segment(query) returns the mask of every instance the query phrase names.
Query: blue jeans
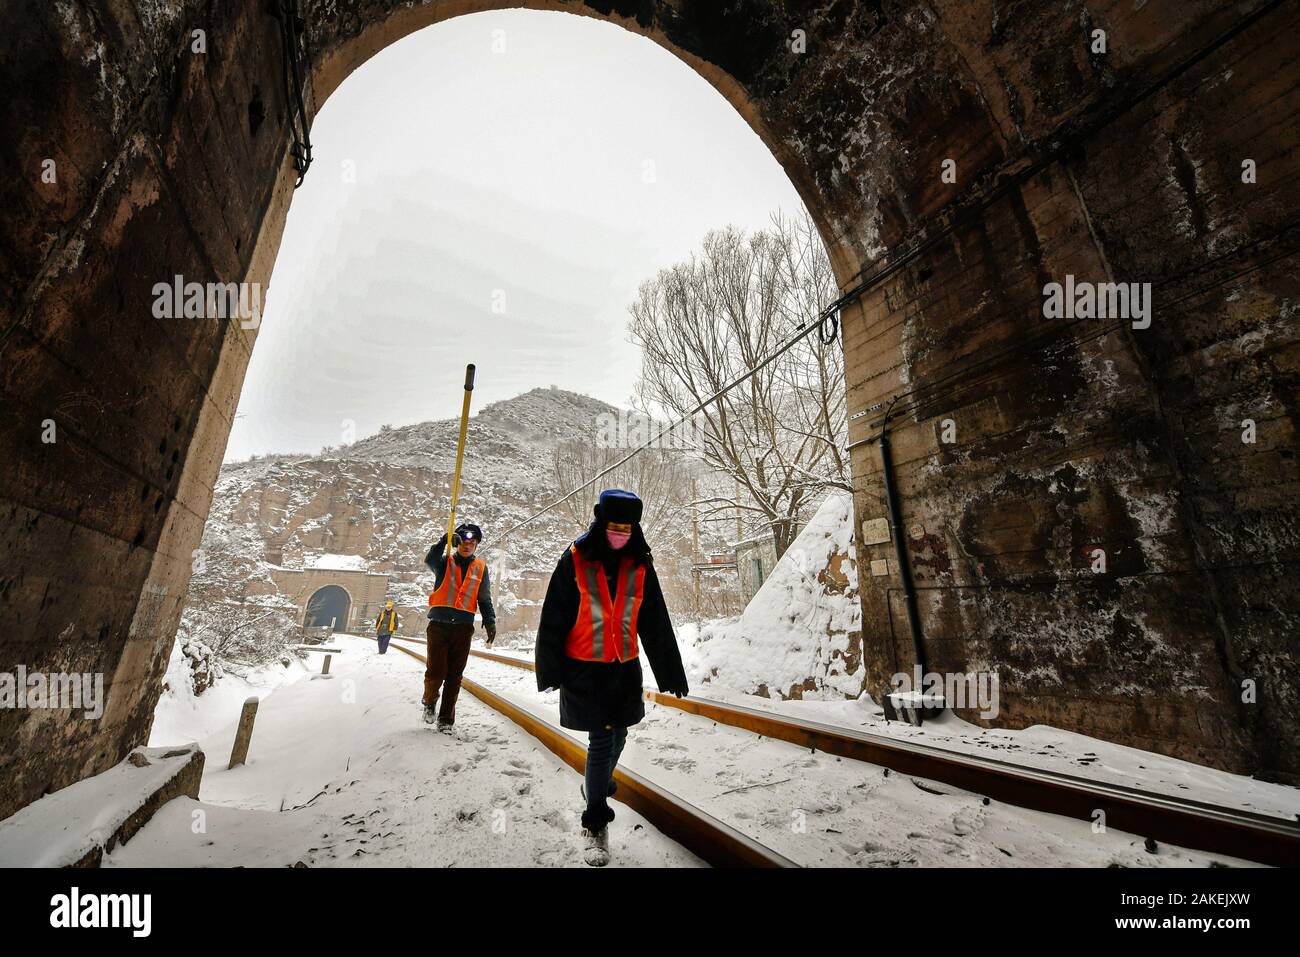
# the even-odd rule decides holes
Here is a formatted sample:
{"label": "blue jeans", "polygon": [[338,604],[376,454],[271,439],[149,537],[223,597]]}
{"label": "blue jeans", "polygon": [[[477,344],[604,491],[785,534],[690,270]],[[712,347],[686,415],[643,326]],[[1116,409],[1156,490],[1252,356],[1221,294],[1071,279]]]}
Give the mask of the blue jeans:
{"label": "blue jeans", "polygon": [[626,742],[627,728],[621,727],[609,730],[589,732],[589,742],[585,770],[585,787],[587,808],[583,815],[583,826],[596,829],[604,827],[612,817],[607,799],[612,776]]}

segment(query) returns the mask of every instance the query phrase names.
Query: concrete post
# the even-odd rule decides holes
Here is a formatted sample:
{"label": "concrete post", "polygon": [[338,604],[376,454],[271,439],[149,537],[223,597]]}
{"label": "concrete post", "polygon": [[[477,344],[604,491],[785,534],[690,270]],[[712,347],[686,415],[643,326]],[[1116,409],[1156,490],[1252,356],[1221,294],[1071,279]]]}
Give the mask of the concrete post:
{"label": "concrete post", "polygon": [[229,769],[245,763],[250,743],[259,702],[258,697],[250,697],[244,702],[228,768]]}
{"label": "concrete post", "polygon": [[326,653],[321,674],[328,676],[329,672],[332,655]]}

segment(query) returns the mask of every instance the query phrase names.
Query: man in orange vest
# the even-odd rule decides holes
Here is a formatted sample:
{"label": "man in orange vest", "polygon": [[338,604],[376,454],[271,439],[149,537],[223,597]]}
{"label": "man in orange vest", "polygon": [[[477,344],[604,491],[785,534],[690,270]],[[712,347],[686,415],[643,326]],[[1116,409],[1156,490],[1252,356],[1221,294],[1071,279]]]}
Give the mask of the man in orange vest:
{"label": "man in orange vest", "polygon": [[661,692],[688,695],[688,686],[668,611],[640,525],[643,503],[634,493],[616,488],[601,492],[591,527],[563,553],[550,580],[539,623],[536,645],[536,677],[539,691],[560,690],[560,724],[589,734],[583,793],[586,801],[582,822],[586,863],[603,867],[609,860],[607,825],[615,818],[607,800],[614,792],[613,772],[626,740],[627,728],[644,718],[640,649],[645,649]]}
{"label": "man in orange vest", "polygon": [[426,556],[425,563],[435,573],[435,586],[429,597],[427,636],[427,661],[423,692],[424,719],[427,724],[437,722],[438,731],[451,733],[455,718],[455,707],[474,629],[475,613],[481,612],[489,647],[496,637],[496,621],[486,563],[474,555],[483,534],[477,524],[460,524],[451,535],[452,555],[447,555],[447,540],[445,536],[433,545]]}

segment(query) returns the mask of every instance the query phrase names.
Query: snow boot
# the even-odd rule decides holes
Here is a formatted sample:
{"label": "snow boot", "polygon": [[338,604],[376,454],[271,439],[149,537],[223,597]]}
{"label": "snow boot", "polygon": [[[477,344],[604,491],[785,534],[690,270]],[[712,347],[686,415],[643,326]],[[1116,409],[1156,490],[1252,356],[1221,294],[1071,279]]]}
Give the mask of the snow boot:
{"label": "snow boot", "polygon": [[434,724],[437,719],[437,714],[434,707],[425,705],[423,712],[423,719],[426,724]]}
{"label": "snow boot", "polygon": [[449,721],[444,720],[439,717],[437,720],[437,730],[442,733],[450,735],[455,735],[454,723]]}
{"label": "snow boot", "polygon": [[606,866],[610,860],[607,826],[597,829],[584,828],[582,834],[584,841],[584,860],[589,866],[598,867]]}

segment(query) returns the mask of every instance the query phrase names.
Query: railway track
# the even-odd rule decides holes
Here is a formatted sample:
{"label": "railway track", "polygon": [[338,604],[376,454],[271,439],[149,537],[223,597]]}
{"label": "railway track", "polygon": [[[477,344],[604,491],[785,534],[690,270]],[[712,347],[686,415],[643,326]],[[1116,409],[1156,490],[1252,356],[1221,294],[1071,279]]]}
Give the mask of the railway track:
{"label": "railway track", "polygon": [[[660,831],[715,867],[752,867],[773,868],[796,867],[795,863],[632,771],[618,767],[614,776],[619,785],[616,799],[643,816]],[[467,678],[462,678],[463,689],[528,732],[580,775],[585,767],[586,749],[568,733]],[[394,641],[391,646],[423,663],[425,656]]]}
{"label": "railway track", "polygon": [[[1233,809],[1188,799],[960,752],[883,735],[799,720],[756,709],[694,696],[682,698],[646,690],[647,701],[813,750],[858,760],[912,776],[949,784],[1008,804],[1092,822],[1102,813],[1106,827],[1172,844],[1279,866],[1300,866],[1300,823],[1271,815]],[[533,663],[511,656],[473,649],[473,656],[531,671]]]}

